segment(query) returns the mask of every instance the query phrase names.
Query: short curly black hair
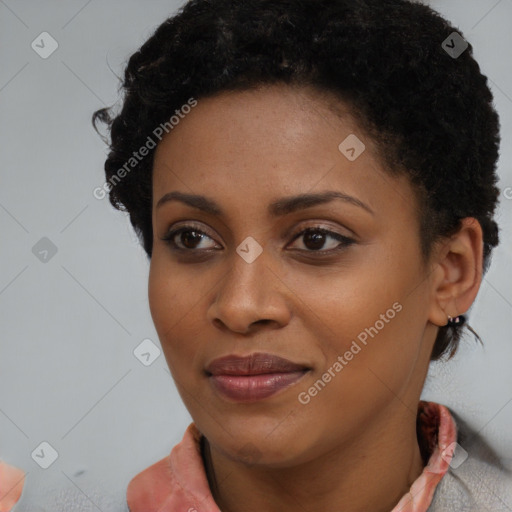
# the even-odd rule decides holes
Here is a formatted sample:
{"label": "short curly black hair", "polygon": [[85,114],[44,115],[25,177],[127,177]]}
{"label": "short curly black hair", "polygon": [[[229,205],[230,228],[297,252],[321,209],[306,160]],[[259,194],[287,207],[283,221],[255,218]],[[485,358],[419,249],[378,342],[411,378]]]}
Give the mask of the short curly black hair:
{"label": "short curly black hair", "polygon": [[[148,257],[152,254],[153,237],[151,216],[153,149],[128,172],[126,165],[135,151],[146,144],[151,134],[192,98],[203,98],[227,91],[245,90],[276,83],[312,87],[319,91],[329,91],[351,108],[364,133],[374,141],[389,173],[407,175],[419,199],[422,252],[427,257],[434,242],[456,232],[465,217],[476,217],[483,229],[484,273],[488,267],[491,251],[499,243],[498,227],[493,218],[498,199],[496,167],[500,142],[499,119],[487,81],[473,57],[473,48],[452,25],[429,6],[408,0],[190,0],[158,27],[150,38],[129,58],[122,83],[124,94],[122,109],[118,114],[113,114],[113,107],[100,109],[93,114],[93,125],[98,132],[98,122],[106,123],[110,133],[109,153],[104,166],[110,201],[117,209],[126,211]],[[439,329],[431,358],[436,361],[449,350],[451,358],[457,349],[461,334],[460,328],[446,326]],[[461,48],[462,54],[450,53],[449,48]]]}

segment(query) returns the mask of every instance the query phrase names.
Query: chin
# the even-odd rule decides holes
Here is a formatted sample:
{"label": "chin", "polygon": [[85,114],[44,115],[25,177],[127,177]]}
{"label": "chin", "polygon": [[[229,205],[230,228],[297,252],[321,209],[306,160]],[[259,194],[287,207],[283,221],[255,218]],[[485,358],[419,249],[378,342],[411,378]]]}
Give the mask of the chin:
{"label": "chin", "polygon": [[[315,444],[313,439],[309,439],[304,436],[304,427],[296,426],[292,429],[283,422],[280,428],[274,418],[268,418],[263,428],[257,428],[251,421],[252,427],[248,429],[242,425],[236,427],[226,424],[226,431],[220,427],[215,433],[205,434],[211,445],[215,445],[224,455],[238,462],[252,466],[261,466],[279,468],[294,466],[310,459],[315,451]],[[302,436],[298,434],[302,431]]]}

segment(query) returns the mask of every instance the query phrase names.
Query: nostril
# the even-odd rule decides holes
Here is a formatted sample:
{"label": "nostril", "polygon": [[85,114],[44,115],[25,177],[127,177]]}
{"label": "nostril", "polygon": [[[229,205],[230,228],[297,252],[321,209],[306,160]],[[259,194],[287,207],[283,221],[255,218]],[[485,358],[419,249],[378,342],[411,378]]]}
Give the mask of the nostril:
{"label": "nostril", "polygon": [[257,323],[266,325],[272,322],[272,320],[268,319],[264,319],[260,320],[254,323]]}

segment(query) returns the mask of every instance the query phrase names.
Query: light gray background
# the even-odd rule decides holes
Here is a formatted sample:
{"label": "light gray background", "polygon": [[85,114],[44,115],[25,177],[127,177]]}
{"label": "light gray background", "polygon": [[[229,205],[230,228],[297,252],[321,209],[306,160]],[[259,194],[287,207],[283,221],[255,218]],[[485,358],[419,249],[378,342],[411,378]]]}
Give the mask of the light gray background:
{"label": "light gray background", "polygon": [[[123,510],[126,485],[136,473],[165,456],[180,439],[191,420],[176,391],[162,355],[147,368],[133,356],[133,350],[146,337],[159,344],[147,306],[148,264],[125,215],[112,209],[107,199],[97,201],[91,191],[104,183],[103,168],[106,148],[90,126],[92,111],[118,101],[116,74],[121,76],[124,62],[151,34],[153,30],[182,4],[174,1],[96,0],[41,1],[27,0],[0,0],[0,223],[1,227],[0,318],[0,457],[27,471],[27,492],[41,510]],[[474,46],[476,58],[489,79],[503,128],[499,171],[502,194],[498,220],[502,229],[501,240],[469,320],[485,342],[485,349],[468,337],[452,362],[432,364],[423,397],[452,407],[486,437],[509,465],[512,457],[512,319],[512,223],[512,67],[512,0],[436,0],[429,3],[447,17]],[[58,459],[46,470],[39,468],[30,455],[43,440],[49,442],[59,453]],[[60,46],[48,59],[42,59],[30,46],[43,31],[49,32]],[[58,252],[44,264],[31,250],[42,237],[50,238]]]}

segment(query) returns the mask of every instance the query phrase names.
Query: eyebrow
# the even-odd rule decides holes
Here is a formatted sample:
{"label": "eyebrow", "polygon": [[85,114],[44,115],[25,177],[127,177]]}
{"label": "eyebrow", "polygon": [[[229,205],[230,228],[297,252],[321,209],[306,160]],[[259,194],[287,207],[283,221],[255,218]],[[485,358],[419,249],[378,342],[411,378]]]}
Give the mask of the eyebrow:
{"label": "eyebrow", "polygon": [[[326,191],[319,193],[308,193],[287,197],[281,198],[272,203],[268,207],[268,212],[270,216],[274,217],[286,215],[297,211],[318,205],[328,203],[337,199],[361,208],[374,215],[374,211],[359,199],[338,191]],[[224,213],[222,209],[214,200],[201,195],[173,191],[166,194],[159,199],[155,208],[160,208],[163,204],[173,201],[178,201],[212,215],[223,216]]]}

